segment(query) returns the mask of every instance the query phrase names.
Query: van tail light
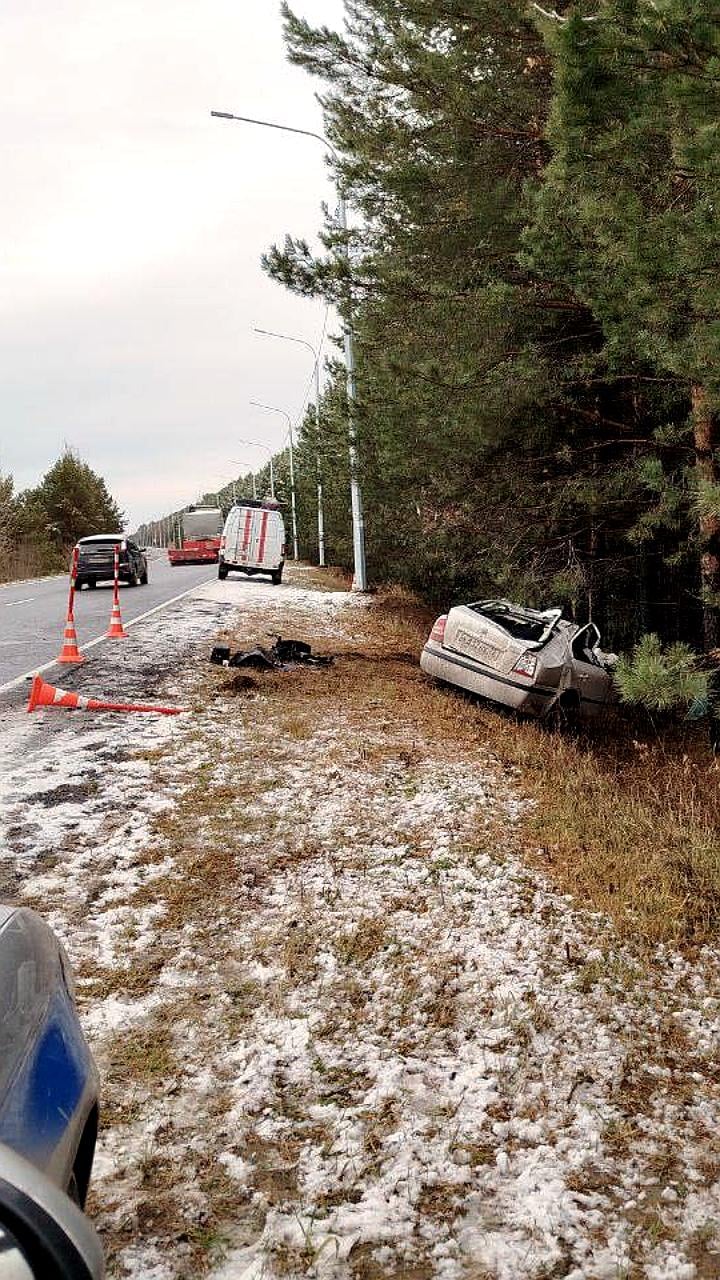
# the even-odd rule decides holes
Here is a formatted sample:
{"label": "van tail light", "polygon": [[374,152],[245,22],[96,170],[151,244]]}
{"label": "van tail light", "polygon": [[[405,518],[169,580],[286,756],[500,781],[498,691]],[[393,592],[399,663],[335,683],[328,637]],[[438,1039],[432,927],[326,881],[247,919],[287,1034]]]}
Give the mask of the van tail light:
{"label": "van tail light", "polygon": [[444,636],[447,619],[447,615],[442,615],[437,618],[432,628],[429,639],[442,645],[444,642]]}
{"label": "van tail light", "polygon": [[537,665],[537,657],[535,653],[526,650],[518,659],[513,668],[513,672],[519,674],[529,677],[534,677]]}

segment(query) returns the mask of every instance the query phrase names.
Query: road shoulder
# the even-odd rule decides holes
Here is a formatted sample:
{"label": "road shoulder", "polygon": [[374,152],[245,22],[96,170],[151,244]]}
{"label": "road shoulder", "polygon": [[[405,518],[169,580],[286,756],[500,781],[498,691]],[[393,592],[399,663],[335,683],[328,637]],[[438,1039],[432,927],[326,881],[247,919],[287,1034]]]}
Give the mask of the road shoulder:
{"label": "road shoulder", "polygon": [[[4,724],[23,770],[4,802],[7,836],[4,886],[40,908],[65,938],[76,968],[83,1015],[103,1076],[103,1129],[92,1207],[109,1253],[111,1275],[249,1277],[328,1274],[339,1279],[588,1276],[687,1280],[716,1257],[713,1224],[720,1220],[716,1158],[718,989],[712,956],[690,963],[666,949],[648,969],[599,915],[580,911],[522,862],[522,830],[528,808],[519,773],[477,742],[466,701],[428,685],[416,666],[418,633],[407,610],[385,601],[314,589],[310,575],[299,573],[287,587],[215,583],[138,627],[131,643],[68,677],[75,688],[184,703],[193,713],[179,719],[92,717],[57,712]],[[266,643],[281,632],[337,655],[331,668],[266,674],[212,668],[206,659],[213,641]]]}

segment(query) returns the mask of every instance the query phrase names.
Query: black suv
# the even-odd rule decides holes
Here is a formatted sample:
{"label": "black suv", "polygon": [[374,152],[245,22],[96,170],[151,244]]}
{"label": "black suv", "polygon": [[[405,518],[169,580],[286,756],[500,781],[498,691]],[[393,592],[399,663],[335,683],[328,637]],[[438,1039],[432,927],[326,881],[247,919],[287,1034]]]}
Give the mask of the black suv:
{"label": "black suv", "polygon": [[80,590],[84,585],[94,589],[100,580],[114,579],[114,549],[117,544],[120,548],[119,561],[119,579],[133,586],[146,585],[148,581],[147,561],[144,548],[138,547],[136,543],[120,534],[99,534],[80,539],[77,544],[78,556],[76,583],[76,589]]}

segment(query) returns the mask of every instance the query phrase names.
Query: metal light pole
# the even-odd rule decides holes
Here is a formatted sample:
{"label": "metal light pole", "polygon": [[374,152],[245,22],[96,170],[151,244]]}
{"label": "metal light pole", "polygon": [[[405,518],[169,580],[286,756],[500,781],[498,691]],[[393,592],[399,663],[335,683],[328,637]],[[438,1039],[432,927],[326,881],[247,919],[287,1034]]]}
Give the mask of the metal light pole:
{"label": "metal light pole", "polygon": [[321,430],[320,425],[320,361],[319,354],[311,344],[305,340],[255,327],[254,332],[258,334],[288,341],[301,345],[310,350],[314,357],[315,391],[316,447],[317,506],[318,544],[318,559],[320,567],[325,567],[325,540],[324,523],[323,480],[320,447]]}
{"label": "metal light pole", "polygon": [[[361,491],[358,476],[358,453],[354,406],[356,398],[354,348],[350,315],[344,323],[344,344],[347,380],[349,454],[354,557],[354,574],[353,589],[360,591],[367,591],[364,517]],[[256,118],[246,117],[227,112],[211,111],[212,117],[237,121],[310,137],[320,141],[325,145],[339,164],[338,154],[326,138],[318,133]],[[349,268],[349,255],[346,236],[347,228],[347,214],[344,194],[338,179],[337,183],[340,227],[344,234],[342,254]],[[348,298],[348,312],[351,302]]]}
{"label": "metal light pole", "polygon": [[[261,442],[240,439],[238,442],[250,447],[262,449],[268,453],[269,459],[271,497],[275,499],[274,473],[273,454],[272,450],[267,446]],[[256,476],[252,472],[253,492],[253,499],[257,498]],[[239,461],[237,465],[243,465]]]}
{"label": "metal light pole", "polygon": [[292,421],[289,414],[285,411],[276,407],[252,400],[250,404],[266,411],[275,413],[284,417],[288,425],[289,451],[291,498],[291,509],[293,544],[293,557],[296,562],[299,558],[297,525],[295,480],[294,465],[294,455]]}

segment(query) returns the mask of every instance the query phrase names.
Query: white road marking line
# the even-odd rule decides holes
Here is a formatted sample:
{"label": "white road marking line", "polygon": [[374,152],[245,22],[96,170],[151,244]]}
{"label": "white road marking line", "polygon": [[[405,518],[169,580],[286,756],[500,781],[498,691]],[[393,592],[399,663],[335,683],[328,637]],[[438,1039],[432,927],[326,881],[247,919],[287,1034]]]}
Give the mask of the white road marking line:
{"label": "white road marking line", "polygon": [[[196,584],[191,588],[180,594],[158,605],[129,621],[124,621],[124,626],[128,629],[143,620],[181,600],[208,583],[215,580],[215,576]],[[56,658],[43,665],[34,668],[22,675],[0,686],[0,694],[7,692],[18,687],[35,676],[43,673],[59,665]],[[105,641],[108,637],[104,634],[91,640],[81,643],[81,653]]]}
{"label": "white road marking line", "polygon": [[35,600],[38,597],[28,597],[16,601],[5,603],[3,607],[15,607]]}
{"label": "white road marking line", "polygon": [[40,585],[54,580],[67,579],[67,573],[49,575],[39,578],[12,581],[4,583],[0,583],[0,591],[10,590],[21,585]]}

